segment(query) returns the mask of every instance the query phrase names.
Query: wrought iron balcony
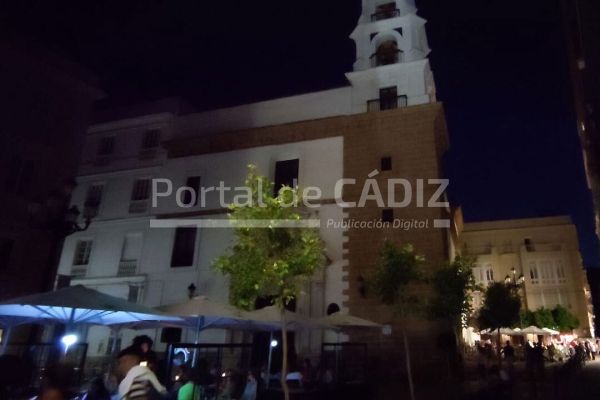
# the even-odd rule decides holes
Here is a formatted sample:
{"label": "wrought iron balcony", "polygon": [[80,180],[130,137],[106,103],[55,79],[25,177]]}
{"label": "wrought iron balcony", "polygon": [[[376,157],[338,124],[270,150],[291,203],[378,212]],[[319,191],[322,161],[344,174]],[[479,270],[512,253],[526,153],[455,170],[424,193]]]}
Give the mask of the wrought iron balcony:
{"label": "wrought iron balcony", "polygon": [[384,10],[376,12],[371,15],[371,20],[372,22],[393,18],[400,16],[400,10],[398,9],[393,9],[389,10]]}
{"label": "wrought iron balcony", "polygon": [[385,110],[407,107],[408,105],[408,99],[406,95],[401,96],[371,100],[367,102],[367,112],[375,112]]}
{"label": "wrought iron balcony", "polygon": [[137,260],[122,260],[119,262],[119,266],[117,275],[120,276],[132,276],[136,274],[137,268]]}

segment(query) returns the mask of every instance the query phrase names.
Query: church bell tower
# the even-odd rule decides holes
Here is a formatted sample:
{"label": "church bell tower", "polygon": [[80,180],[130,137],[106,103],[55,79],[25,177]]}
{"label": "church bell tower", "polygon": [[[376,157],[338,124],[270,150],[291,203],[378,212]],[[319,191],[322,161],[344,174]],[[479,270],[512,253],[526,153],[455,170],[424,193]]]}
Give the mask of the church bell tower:
{"label": "church bell tower", "polygon": [[417,15],[417,10],[413,0],[362,0],[362,12],[357,26],[350,37],[355,41],[357,54],[353,72],[345,74],[353,87],[352,102],[354,112],[370,112],[436,102],[435,85],[428,58],[430,50],[425,29],[425,20]]}

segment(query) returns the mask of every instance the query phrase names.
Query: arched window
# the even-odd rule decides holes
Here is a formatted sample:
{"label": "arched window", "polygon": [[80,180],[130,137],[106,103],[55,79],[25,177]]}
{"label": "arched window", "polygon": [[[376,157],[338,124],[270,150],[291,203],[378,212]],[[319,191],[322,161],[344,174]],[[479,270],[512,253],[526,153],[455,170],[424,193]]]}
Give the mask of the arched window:
{"label": "arched window", "polygon": [[395,39],[390,39],[381,42],[377,47],[375,54],[372,57],[372,61],[374,64],[374,66],[379,66],[393,64],[400,62],[400,55],[401,51],[398,47],[397,43]]}

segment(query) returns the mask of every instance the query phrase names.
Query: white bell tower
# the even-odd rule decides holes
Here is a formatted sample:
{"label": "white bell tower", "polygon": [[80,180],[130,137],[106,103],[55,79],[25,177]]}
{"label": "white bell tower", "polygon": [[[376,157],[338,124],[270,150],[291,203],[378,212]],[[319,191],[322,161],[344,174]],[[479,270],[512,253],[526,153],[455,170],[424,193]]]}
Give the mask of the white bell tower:
{"label": "white bell tower", "polygon": [[355,41],[357,54],[354,71],[346,74],[353,88],[352,95],[353,111],[358,113],[363,112],[371,112],[414,105],[431,103],[436,101],[434,81],[427,56],[430,52],[425,29],[425,20],[419,17],[413,0],[362,0],[362,13],[357,26],[350,37]]}

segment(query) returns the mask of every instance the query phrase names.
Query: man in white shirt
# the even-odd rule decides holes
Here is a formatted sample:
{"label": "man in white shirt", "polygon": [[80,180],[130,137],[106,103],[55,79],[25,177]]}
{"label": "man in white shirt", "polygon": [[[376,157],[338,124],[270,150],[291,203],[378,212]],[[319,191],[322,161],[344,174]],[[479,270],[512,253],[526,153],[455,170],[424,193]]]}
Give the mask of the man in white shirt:
{"label": "man in white shirt", "polygon": [[118,390],[119,398],[124,400],[147,399],[152,392],[161,395],[166,395],[167,391],[160,383],[152,371],[145,366],[139,365],[142,359],[142,355],[137,347],[130,346],[119,353],[117,357],[118,362],[117,369],[117,373],[121,380]]}

